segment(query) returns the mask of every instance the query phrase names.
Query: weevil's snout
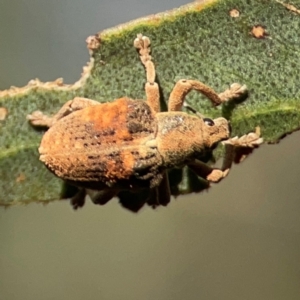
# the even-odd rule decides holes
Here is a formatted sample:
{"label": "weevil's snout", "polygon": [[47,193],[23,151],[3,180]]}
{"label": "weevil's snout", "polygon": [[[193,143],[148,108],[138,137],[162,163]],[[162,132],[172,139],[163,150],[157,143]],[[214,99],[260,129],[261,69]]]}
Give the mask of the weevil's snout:
{"label": "weevil's snout", "polygon": [[226,119],[221,117],[213,120],[213,124],[207,125],[207,131],[209,132],[210,146],[212,147],[217,143],[224,140],[228,139],[230,136],[231,128],[230,124]]}

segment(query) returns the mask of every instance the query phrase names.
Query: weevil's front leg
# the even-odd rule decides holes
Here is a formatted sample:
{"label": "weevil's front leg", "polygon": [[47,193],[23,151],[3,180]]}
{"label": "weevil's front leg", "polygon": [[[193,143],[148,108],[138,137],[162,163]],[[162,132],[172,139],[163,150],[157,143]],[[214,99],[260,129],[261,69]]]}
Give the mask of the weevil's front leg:
{"label": "weevil's front leg", "polygon": [[263,143],[263,138],[260,137],[260,130],[258,126],[255,132],[252,132],[239,138],[237,137],[232,138],[226,141],[222,142],[225,146],[225,155],[221,169],[213,168],[198,160],[195,160],[187,165],[199,176],[206,179],[211,182],[217,183],[222,179],[227,176],[231,167],[233,162],[236,161],[237,150],[242,149],[247,150],[252,149],[257,147]]}
{"label": "weevil's front leg", "polygon": [[94,100],[93,100],[86,98],[76,97],[72,100],[70,100],[64,104],[61,108],[54,116],[50,117],[44,114],[40,111],[35,111],[31,114],[27,115],[27,120],[29,120],[32,125],[37,126],[43,126],[50,127],[56,122],[62,118],[70,114],[75,111],[80,110],[86,107],[93,105],[99,105],[100,103]]}
{"label": "weevil's front leg", "polygon": [[156,112],[160,112],[160,104],[159,87],[155,80],[156,75],[155,72],[155,67],[150,54],[151,50],[150,49],[150,39],[142,34],[138,34],[136,39],[134,41],[134,47],[139,50],[140,58],[145,68],[146,72],[146,79],[147,81],[145,85],[145,89],[147,102],[150,107]]}
{"label": "weevil's front leg", "polygon": [[199,81],[193,80],[180,79],[175,85],[170,95],[168,105],[168,111],[180,111],[184,103],[185,98],[188,93],[192,90],[196,90],[204,95],[216,106],[221,104],[230,100],[238,99],[239,98],[246,93],[247,93],[247,89],[245,85],[243,86],[237,83],[232,84],[231,87],[222,93],[218,94],[211,88]]}
{"label": "weevil's front leg", "polygon": [[263,138],[261,138],[261,136],[260,127],[256,127],[255,132],[251,132],[242,136],[243,137],[238,138],[237,136],[229,139],[222,142],[225,145],[232,146],[238,148],[236,147],[250,148],[254,148],[258,146],[263,143]]}
{"label": "weevil's front leg", "polygon": [[218,182],[229,174],[229,169],[222,170],[222,169],[213,168],[203,162],[198,160],[194,160],[194,161],[189,163],[188,165],[190,169],[194,171],[198,176],[207,180],[211,182],[217,183]]}

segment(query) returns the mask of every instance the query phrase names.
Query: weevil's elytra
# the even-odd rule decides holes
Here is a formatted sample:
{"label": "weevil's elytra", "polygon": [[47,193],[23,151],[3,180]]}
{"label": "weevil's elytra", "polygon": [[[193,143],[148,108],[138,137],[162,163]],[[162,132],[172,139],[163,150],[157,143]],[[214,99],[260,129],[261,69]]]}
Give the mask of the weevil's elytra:
{"label": "weevil's elytra", "polygon": [[203,177],[210,181],[217,182],[227,175],[230,166],[227,160],[221,170],[211,168],[200,161],[204,154],[220,141],[227,140],[227,145],[254,147],[262,142],[258,134],[244,136],[240,139],[236,138],[229,140],[230,130],[228,122],[225,118],[219,118],[212,120],[203,117],[197,113],[191,115],[181,111],[185,97],[191,90],[197,90],[203,94],[215,105],[237,98],[246,92],[246,87],[235,83],[225,92],[218,94],[211,88],[198,81],[183,79],[178,81],[170,94],[167,112],[160,112],[160,102],[159,87],[155,80],[155,68],[150,55],[150,39],[140,34],[134,41],[134,45],[139,51],[141,60],[146,70],[147,81],[145,85],[146,101],[121,98],[111,102],[102,104],[94,100],[83,98],[75,98],[67,102],[54,117],[49,117],[38,111],[31,114],[27,117],[34,126],[48,126],[49,130],[44,135],[39,148],[40,160],[57,176],[81,188],[80,193],[72,199],[71,204],[76,208],[83,205],[86,192],[90,195],[93,201],[100,204],[105,203],[115,196],[146,189],[156,200],[150,202],[166,205],[170,199],[170,194],[167,171],[168,169],[186,164],[199,176]]}
{"label": "weevil's elytra", "polygon": [[146,149],[143,145],[148,141],[155,138],[156,125],[154,115],[148,105],[143,101],[138,101],[125,98],[121,98],[112,103],[99,104],[79,110],[63,118],[49,129],[44,136],[39,149],[41,155],[40,159],[58,176],[67,180],[78,181],[97,181],[100,177],[102,182],[109,184],[115,183],[119,180],[127,180],[133,175],[136,160],[145,161],[151,157],[151,165],[159,162],[158,153],[152,154],[153,150]]}

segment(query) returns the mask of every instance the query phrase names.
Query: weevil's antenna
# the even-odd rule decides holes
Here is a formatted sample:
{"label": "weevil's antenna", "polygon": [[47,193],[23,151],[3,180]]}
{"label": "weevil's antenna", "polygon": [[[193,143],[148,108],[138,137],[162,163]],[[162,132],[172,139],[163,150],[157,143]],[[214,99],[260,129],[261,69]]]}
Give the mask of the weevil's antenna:
{"label": "weevil's antenna", "polygon": [[184,107],[188,110],[195,114],[199,117],[203,119],[206,117],[200,113],[191,106],[185,101],[184,100],[183,107]]}

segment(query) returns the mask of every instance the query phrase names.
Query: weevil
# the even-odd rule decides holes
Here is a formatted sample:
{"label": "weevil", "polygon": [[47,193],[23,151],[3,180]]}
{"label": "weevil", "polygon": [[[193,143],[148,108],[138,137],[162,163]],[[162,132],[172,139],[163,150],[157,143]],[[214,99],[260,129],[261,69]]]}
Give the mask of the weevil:
{"label": "weevil", "polygon": [[201,161],[203,157],[221,141],[227,140],[227,144],[236,146],[253,147],[260,144],[262,140],[258,134],[246,135],[241,138],[230,139],[230,124],[223,116],[215,119],[206,118],[197,113],[191,114],[182,111],[186,96],[191,90],[195,90],[203,94],[216,106],[240,97],[247,92],[246,87],[235,83],[225,92],[218,94],[211,88],[199,81],[195,80],[182,79],[177,82],[170,94],[167,112],[161,112],[159,86],[156,80],[155,67],[150,54],[150,39],[140,33],[134,41],[134,46],[138,51],[146,72],[146,81],[145,86],[146,100],[135,100],[124,97],[107,103],[100,103],[94,100],[77,97],[65,103],[59,111],[52,117],[48,117],[38,110],[27,116],[32,125],[49,127],[42,139],[39,149],[40,159],[55,175],[71,184],[80,188],[80,192],[72,199],[71,204],[76,208],[83,205],[86,194],[90,195],[94,203],[99,204],[105,203],[122,191],[136,192],[142,190],[154,191],[157,203],[165,205],[170,201],[170,194],[167,170],[172,168],[187,165],[200,176],[212,182],[218,182],[229,173],[228,163],[221,169],[212,168]]}

